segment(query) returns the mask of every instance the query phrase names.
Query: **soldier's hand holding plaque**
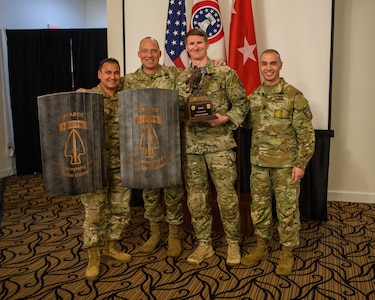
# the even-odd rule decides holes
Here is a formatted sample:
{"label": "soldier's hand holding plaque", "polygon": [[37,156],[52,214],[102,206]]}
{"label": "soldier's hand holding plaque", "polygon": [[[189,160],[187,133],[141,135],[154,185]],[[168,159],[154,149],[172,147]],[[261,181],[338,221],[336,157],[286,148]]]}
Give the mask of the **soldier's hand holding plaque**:
{"label": "soldier's hand holding plaque", "polygon": [[200,122],[214,119],[218,118],[213,114],[212,107],[212,101],[207,98],[207,96],[203,95],[201,90],[202,74],[201,70],[195,66],[191,75],[186,81],[186,83],[191,92],[191,95],[188,100],[185,104],[186,120],[188,122]]}

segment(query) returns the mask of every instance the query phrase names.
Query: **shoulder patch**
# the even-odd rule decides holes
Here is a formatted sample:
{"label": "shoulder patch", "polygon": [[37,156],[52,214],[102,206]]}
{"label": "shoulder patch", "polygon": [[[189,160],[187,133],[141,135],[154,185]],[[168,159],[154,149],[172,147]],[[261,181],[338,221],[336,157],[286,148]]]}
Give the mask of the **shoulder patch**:
{"label": "shoulder patch", "polygon": [[311,119],[312,119],[313,115],[312,117],[312,113],[308,104],[304,109],[303,111],[306,117],[306,118]]}

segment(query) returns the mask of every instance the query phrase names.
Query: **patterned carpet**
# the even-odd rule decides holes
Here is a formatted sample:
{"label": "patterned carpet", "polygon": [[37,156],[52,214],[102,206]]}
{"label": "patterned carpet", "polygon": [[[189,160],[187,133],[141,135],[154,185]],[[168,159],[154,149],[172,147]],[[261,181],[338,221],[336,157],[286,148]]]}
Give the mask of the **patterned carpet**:
{"label": "patterned carpet", "polygon": [[[375,299],[375,205],[338,202],[328,202],[328,222],[303,222],[301,233],[301,244],[295,251],[296,260],[293,274],[288,277],[279,277],[274,273],[280,251],[276,230],[270,245],[270,258],[252,267],[226,267],[226,243],[222,234],[213,235],[216,255],[197,266],[190,265],[185,261],[195,247],[195,240],[191,232],[184,232],[183,241],[184,253],[177,259],[167,258],[167,226],[163,230],[163,244],[150,256],[139,253],[137,249],[147,238],[149,228],[143,217],[143,207],[132,207],[132,222],[125,232],[121,243],[123,250],[133,255],[133,262],[125,264],[108,259],[102,260],[100,281],[94,282],[85,281],[84,274],[87,262],[87,252],[82,249],[82,234],[83,210],[78,197],[66,197],[56,198],[44,196],[41,175],[7,177],[3,195],[4,209],[0,234],[0,299],[138,299],[308,299]],[[248,235],[241,240],[242,256],[255,247],[255,238]]]}

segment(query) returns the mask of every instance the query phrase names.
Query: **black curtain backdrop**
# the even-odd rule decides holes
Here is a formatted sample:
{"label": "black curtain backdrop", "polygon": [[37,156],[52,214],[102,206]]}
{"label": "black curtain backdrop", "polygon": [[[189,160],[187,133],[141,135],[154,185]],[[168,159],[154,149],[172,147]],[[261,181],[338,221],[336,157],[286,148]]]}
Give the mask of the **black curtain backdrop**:
{"label": "black curtain backdrop", "polygon": [[[22,175],[42,172],[37,101],[37,96],[53,93],[71,91],[81,87],[90,88],[98,84],[97,69],[99,62],[107,56],[107,29],[61,29],[55,30],[47,29],[45,30],[6,30],[7,37],[10,90],[16,157],[17,174]],[[71,61],[73,61],[73,71],[72,73]]]}
{"label": "black curtain backdrop", "polygon": [[301,191],[299,201],[300,207],[301,221],[307,221],[312,220],[323,221],[327,221],[327,202],[328,180],[330,149],[330,141],[334,136],[334,130],[315,130],[316,141],[315,148],[315,152],[308,165],[305,171],[305,175],[301,182]]}
{"label": "black curtain backdrop", "polygon": [[[302,221],[308,221],[312,220],[317,221],[323,221],[327,220],[327,202],[328,180],[329,161],[330,149],[330,140],[334,135],[334,131],[330,130],[315,130],[316,143],[315,148],[315,152],[308,165],[305,171],[305,175],[301,182],[301,190],[299,199],[300,211],[300,217]],[[250,191],[249,181],[250,173],[250,160],[251,130],[241,128],[241,145],[239,154],[241,157],[240,171],[241,185],[241,193],[249,193]],[[273,205],[273,216],[276,217],[275,205]]]}

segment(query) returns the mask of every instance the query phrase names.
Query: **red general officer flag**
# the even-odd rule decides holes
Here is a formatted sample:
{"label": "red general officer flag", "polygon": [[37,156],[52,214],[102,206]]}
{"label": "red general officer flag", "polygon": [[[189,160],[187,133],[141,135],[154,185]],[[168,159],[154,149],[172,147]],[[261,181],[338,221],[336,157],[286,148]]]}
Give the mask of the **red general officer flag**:
{"label": "red general officer flag", "polygon": [[217,0],[195,0],[192,9],[191,21],[190,25],[190,29],[195,28],[200,28],[206,32],[208,39],[210,45],[208,51],[208,56],[213,59],[220,60],[226,63],[226,55],[225,46],[223,25],[220,10],[219,4]]}
{"label": "red general officer flag", "polygon": [[256,37],[253,18],[251,0],[234,0],[233,3],[230,28],[229,55],[229,66],[236,70],[246,89],[247,95],[250,95],[260,84],[260,80],[256,42]]}
{"label": "red general officer flag", "polygon": [[166,25],[166,34],[165,45],[164,60],[164,64],[168,66],[174,66],[178,67],[183,68],[187,67],[189,63],[188,55],[185,48],[185,43],[184,41],[187,29],[185,0],[170,0],[169,3],[167,20]]}

